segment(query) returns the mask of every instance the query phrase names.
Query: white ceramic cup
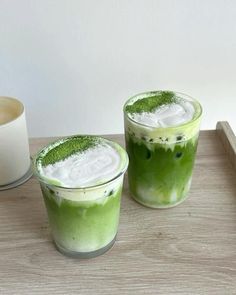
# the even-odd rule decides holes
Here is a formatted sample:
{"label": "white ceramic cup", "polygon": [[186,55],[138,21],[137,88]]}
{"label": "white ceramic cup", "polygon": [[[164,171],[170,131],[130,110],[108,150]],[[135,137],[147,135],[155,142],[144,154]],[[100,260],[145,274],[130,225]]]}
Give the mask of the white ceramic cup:
{"label": "white ceramic cup", "polygon": [[25,116],[25,112],[24,105],[18,100],[14,98],[0,96],[0,187],[14,182],[18,180],[26,174],[30,167],[30,156],[28,138]]}

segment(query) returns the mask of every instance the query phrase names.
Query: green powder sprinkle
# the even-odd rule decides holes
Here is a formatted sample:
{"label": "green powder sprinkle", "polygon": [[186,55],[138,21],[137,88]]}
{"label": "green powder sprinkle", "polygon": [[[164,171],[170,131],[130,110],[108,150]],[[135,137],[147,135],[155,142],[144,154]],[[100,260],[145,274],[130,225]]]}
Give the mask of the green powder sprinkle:
{"label": "green powder sprinkle", "polygon": [[56,162],[64,160],[74,154],[85,151],[86,150],[93,147],[98,143],[98,139],[97,137],[89,136],[75,136],[67,139],[65,139],[65,141],[54,147],[43,155],[37,159],[42,163],[40,164],[44,167],[48,165],[56,163]]}
{"label": "green powder sprinkle", "polygon": [[169,104],[176,103],[177,101],[176,97],[174,93],[169,91],[158,91],[160,92],[156,92],[154,96],[147,97],[140,99],[139,99],[132,104],[125,107],[125,111],[128,113],[134,113],[151,112],[155,110],[157,108],[161,106]]}

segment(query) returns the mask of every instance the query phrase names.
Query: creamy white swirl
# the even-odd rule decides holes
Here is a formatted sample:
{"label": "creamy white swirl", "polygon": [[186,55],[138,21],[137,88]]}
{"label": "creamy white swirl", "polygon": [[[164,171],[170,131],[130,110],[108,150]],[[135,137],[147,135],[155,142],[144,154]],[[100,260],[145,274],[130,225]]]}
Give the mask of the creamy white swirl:
{"label": "creamy white swirl", "polygon": [[167,127],[178,126],[182,124],[186,123],[192,120],[194,116],[195,112],[195,109],[192,103],[188,101],[183,99],[179,99],[177,103],[170,104],[164,105],[156,109],[152,112],[146,112],[129,114],[133,120],[139,123],[152,127]]}
{"label": "creamy white swirl", "polygon": [[85,151],[71,156],[63,161],[59,161],[54,164],[43,167],[41,173],[46,177],[53,180],[59,181],[63,187],[69,187],[73,188],[80,187],[85,187],[100,184],[112,179],[117,176],[120,166],[121,162],[121,158],[119,152],[114,148],[107,144],[103,143],[102,145],[98,145],[93,148],[86,150]]}

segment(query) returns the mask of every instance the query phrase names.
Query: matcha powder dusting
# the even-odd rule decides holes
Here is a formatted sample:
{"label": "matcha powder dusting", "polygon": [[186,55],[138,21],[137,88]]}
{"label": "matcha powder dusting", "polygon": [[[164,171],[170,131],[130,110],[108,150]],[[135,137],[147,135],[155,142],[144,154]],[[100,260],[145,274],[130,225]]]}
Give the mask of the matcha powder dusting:
{"label": "matcha powder dusting", "polygon": [[93,147],[98,143],[98,139],[97,137],[89,136],[74,136],[61,142],[60,144],[53,147],[48,151],[44,153],[42,153],[42,156],[37,160],[40,161],[42,166],[44,167],[48,165],[56,163],[56,162],[64,160],[74,154],[82,152],[88,149]]}
{"label": "matcha powder dusting", "polygon": [[174,93],[169,91],[159,91],[153,96],[146,97],[141,99],[139,99],[132,104],[125,107],[125,111],[130,114],[134,113],[151,112],[160,107],[164,105],[176,103],[177,99]]}

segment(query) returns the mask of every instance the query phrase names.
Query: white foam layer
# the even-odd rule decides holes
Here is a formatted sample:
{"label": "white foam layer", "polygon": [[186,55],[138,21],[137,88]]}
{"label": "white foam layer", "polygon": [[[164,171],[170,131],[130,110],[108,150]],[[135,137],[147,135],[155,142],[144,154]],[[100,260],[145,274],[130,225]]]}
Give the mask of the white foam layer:
{"label": "white foam layer", "polygon": [[118,151],[114,148],[107,144],[103,143],[104,144],[99,145],[80,153],[72,155],[72,156],[62,161],[59,161],[52,165],[49,165],[45,167],[41,167],[41,174],[49,179],[59,181],[62,187],[67,187],[74,188],[90,186],[99,184],[110,180],[117,176],[120,168],[121,161],[121,157]]}
{"label": "white foam layer", "polygon": [[152,112],[150,112],[134,113],[130,115],[133,120],[139,123],[152,127],[169,127],[178,126],[188,122],[192,120],[194,116],[195,112],[195,109],[192,103],[186,100],[182,99],[181,99],[176,103],[164,105],[156,109]]}

